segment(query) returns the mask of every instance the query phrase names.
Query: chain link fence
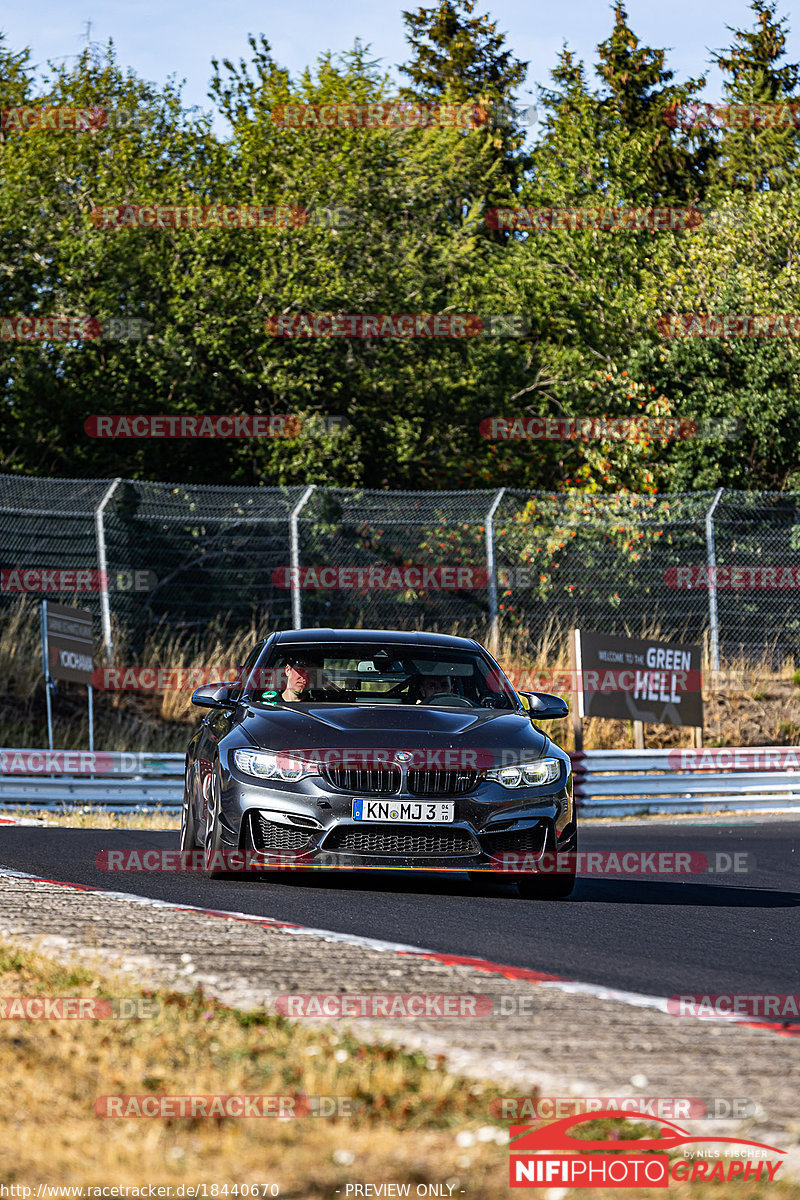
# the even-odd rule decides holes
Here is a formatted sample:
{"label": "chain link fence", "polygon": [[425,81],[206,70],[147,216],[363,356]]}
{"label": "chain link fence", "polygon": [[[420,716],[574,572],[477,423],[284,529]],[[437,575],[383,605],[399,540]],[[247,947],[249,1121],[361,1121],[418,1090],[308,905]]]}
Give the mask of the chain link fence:
{"label": "chain link fence", "polygon": [[114,620],[127,629],[135,645],[156,623],[199,633],[223,617],[231,628],[257,617],[265,632],[299,625],[416,628],[473,635],[494,645],[505,634],[517,632],[535,643],[550,623],[612,633],[651,634],[697,641],[708,635],[711,655],[776,663],[800,652],[800,494],[727,491],[648,495],[547,494],[510,490],[443,492],[393,492],[317,487],[227,487],[103,479],[76,480],[0,475],[0,615],[22,592],[92,609],[110,654]]}

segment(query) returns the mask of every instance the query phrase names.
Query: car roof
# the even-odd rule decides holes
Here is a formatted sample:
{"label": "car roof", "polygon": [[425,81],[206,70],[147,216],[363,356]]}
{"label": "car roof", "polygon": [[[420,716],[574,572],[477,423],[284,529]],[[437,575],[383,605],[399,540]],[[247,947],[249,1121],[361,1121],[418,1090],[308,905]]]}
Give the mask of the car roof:
{"label": "car roof", "polygon": [[354,644],[379,641],[389,644],[398,644],[474,650],[479,645],[474,639],[458,637],[453,635],[417,631],[319,628],[313,629],[304,629],[279,631],[274,636],[276,642],[300,643],[339,642]]}

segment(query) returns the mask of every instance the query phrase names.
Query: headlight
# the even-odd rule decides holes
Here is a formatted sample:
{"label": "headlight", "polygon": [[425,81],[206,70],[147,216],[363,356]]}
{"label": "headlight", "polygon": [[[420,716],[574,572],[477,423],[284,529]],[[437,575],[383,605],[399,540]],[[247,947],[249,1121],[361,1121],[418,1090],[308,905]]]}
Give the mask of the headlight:
{"label": "headlight", "polygon": [[485,779],[498,782],[505,787],[510,789],[524,787],[540,786],[557,781],[561,773],[561,760],[554,758],[544,758],[528,762],[489,770],[485,772]]}
{"label": "headlight", "polygon": [[233,754],[234,763],[241,772],[259,779],[286,782],[294,782],[319,773],[319,768],[317,764],[292,758],[289,754],[268,751],[236,749]]}

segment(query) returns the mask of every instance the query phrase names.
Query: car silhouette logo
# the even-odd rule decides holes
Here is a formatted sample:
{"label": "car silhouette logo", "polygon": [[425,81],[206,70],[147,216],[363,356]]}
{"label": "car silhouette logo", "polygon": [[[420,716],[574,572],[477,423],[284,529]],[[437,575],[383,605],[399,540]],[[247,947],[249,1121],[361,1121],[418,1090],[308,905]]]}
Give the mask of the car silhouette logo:
{"label": "car silhouette logo", "polygon": [[644,1114],[625,1112],[625,1120],[638,1120],[661,1126],[657,1137],[619,1141],[585,1139],[568,1131],[572,1128],[601,1119],[620,1119],[620,1110],[606,1109],[587,1114],[572,1115],[543,1126],[511,1125],[509,1148],[514,1153],[537,1153],[546,1150],[553,1152],[571,1151],[580,1153],[613,1149],[614,1153],[651,1151],[668,1151],[684,1144],[710,1142],[750,1146],[780,1154],[786,1153],[774,1146],[738,1138],[709,1135],[696,1136],[674,1123],[659,1118],[655,1121]]}

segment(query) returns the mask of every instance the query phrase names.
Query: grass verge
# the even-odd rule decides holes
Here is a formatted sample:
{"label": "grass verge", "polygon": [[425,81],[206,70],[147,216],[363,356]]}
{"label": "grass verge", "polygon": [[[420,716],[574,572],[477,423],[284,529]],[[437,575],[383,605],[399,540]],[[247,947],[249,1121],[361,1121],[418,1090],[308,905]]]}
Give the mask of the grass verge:
{"label": "grass verge", "polygon": [[[81,967],[65,967],[37,953],[0,942],[0,994],[5,998],[55,996],[146,998],[152,1016],[139,1020],[0,1020],[0,1128],[0,1181],[7,1184],[173,1185],[205,1183],[210,1185],[277,1184],[283,1200],[331,1200],[352,1182],[411,1184],[450,1184],[453,1194],[492,1200],[509,1195],[506,1127],[490,1117],[490,1104],[502,1089],[449,1074],[442,1056],[408,1053],[389,1045],[364,1045],[347,1030],[306,1028],[269,1014],[228,1009],[200,993],[134,991],[128,982]],[[95,1100],[102,1095],[179,1095],[338,1096],[352,1105],[353,1116],[297,1118],[102,1118],[95,1114]],[[766,1196],[766,1185],[751,1182],[716,1186],[701,1183],[673,1185],[670,1196],[707,1200],[733,1196],[748,1200]],[[602,1124],[609,1137],[643,1136],[643,1127],[619,1122]],[[792,1183],[769,1184],[769,1200],[785,1200],[799,1193]],[[665,1195],[663,1190],[636,1189],[645,1200]],[[588,1189],[579,1193],[586,1200],[610,1194]]]}

